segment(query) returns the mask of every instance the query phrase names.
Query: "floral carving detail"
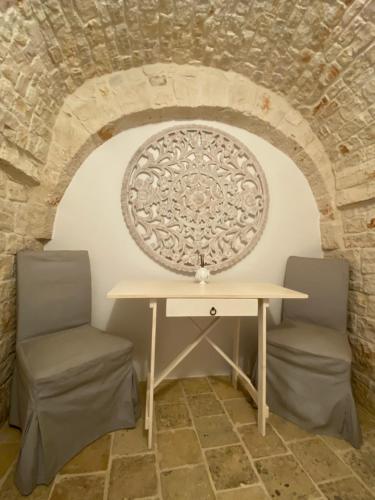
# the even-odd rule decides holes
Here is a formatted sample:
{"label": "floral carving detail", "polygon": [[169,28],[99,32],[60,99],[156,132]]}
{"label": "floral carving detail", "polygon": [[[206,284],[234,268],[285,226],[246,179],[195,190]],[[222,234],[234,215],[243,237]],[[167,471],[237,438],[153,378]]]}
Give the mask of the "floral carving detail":
{"label": "floral carving detail", "polygon": [[198,254],[204,254],[206,266],[213,272],[229,267],[237,262],[252,250],[260,237],[266,221],[268,206],[268,190],[262,169],[253,154],[236,139],[221,131],[203,126],[179,126],[164,131],[154,136],[138,149],[126,171],[122,188],[122,209],[125,220],[131,234],[139,246],[151,257],[167,267],[182,272],[194,272],[198,264]]}

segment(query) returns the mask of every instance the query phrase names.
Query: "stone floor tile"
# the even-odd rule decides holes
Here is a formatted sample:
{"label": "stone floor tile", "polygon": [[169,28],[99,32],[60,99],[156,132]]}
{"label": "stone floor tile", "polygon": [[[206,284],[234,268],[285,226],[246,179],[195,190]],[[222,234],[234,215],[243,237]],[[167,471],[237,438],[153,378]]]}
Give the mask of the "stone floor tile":
{"label": "stone floor tile", "polygon": [[161,483],[163,498],[163,500],[214,500],[215,498],[205,467],[199,465],[194,467],[182,468],[170,471],[161,472]]}
{"label": "stone floor tile", "polygon": [[269,497],[261,486],[257,485],[252,486],[243,488],[239,488],[234,490],[218,492],[217,495],[217,500],[268,500]]}
{"label": "stone floor tile", "polygon": [[182,385],[184,390],[187,395],[199,394],[203,393],[212,392],[212,389],[208,382],[207,377],[194,377],[190,378],[182,379]]}
{"label": "stone floor tile", "polygon": [[280,435],[283,439],[283,440],[287,442],[304,438],[313,437],[313,434],[301,428],[295,424],[273,413],[271,413],[268,421],[272,426]]}
{"label": "stone floor tile", "polygon": [[174,404],[166,404],[160,405],[156,407],[156,421],[157,427],[159,431],[164,430],[168,430],[172,428],[188,427],[191,426],[191,421],[189,415],[188,409],[185,403],[178,403]]}
{"label": "stone floor tile", "polygon": [[184,394],[179,380],[165,380],[159,385],[154,394],[154,398],[155,404],[173,403],[183,401],[184,399]]}
{"label": "stone floor tile", "polygon": [[209,381],[218,397],[223,400],[227,399],[240,398],[244,398],[245,394],[240,385],[238,390],[234,388],[231,381],[229,377],[219,376],[210,376]]}
{"label": "stone floor tile", "polygon": [[222,406],[216,397],[212,394],[201,394],[190,396],[188,399],[188,403],[194,417],[198,417],[216,415],[225,413]]}
{"label": "stone floor tile", "polygon": [[236,399],[232,399],[223,401],[225,407],[231,419],[234,424],[241,424],[257,422],[256,421],[257,412],[256,411],[245,398],[240,398]]}
{"label": "stone floor tile", "polygon": [[107,470],[110,451],[111,437],[108,433],[86,447],[66,464],[60,472],[60,474],[67,474],[88,473]]}
{"label": "stone floor tile", "polygon": [[259,432],[257,424],[250,424],[239,427],[238,429],[248,450],[253,458],[259,458],[279,454],[286,453],[288,451],[281,440],[269,424],[266,425],[266,435],[262,436]]}
{"label": "stone floor tile", "polygon": [[364,445],[360,450],[353,450],[346,452],[341,455],[346,463],[352,468],[365,483],[369,488],[375,488],[375,449],[368,445]]}
{"label": "stone floor tile", "polygon": [[369,433],[365,436],[364,441],[365,444],[368,444],[375,448],[375,432],[370,432],[372,433]]}
{"label": "stone floor tile", "polygon": [[211,475],[217,490],[229,489],[251,484],[258,482],[256,474],[242,446],[243,445],[234,445],[205,451],[205,453]]}
{"label": "stone floor tile", "polygon": [[4,442],[0,444],[0,479],[5,475],[16,458],[19,450],[19,443],[15,442]]}
{"label": "stone floor tile", "polygon": [[158,462],[161,469],[168,469],[186,465],[196,464],[202,461],[203,458],[197,437],[193,429],[183,429],[164,432],[157,435]]}
{"label": "stone floor tile", "polygon": [[19,443],[21,439],[21,431],[18,429],[14,427],[9,426],[8,424],[4,424],[0,429],[0,443]]}
{"label": "stone floor tile", "polygon": [[155,461],[155,455],[147,454],[149,455],[113,458],[110,474],[108,500],[123,500],[124,498],[131,499],[145,497],[151,497],[157,495],[157,479]]}
{"label": "stone floor tile", "polygon": [[105,479],[104,473],[99,475],[92,475],[65,477],[61,478],[61,480],[55,483],[50,499],[51,500],[83,500],[81,499],[99,500],[103,500]]}
{"label": "stone floor tile", "polygon": [[277,498],[281,500],[304,499],[315,499],[320,497],[319,493],[312,482],[292,455],[281,456],[266,458],[255,461],[255,466],[269,493],[272,498]]}
{"label": "stone floor tile", "polygon": [[147,432],[144,427],[144,420],[140,418],[137,422],[136,427],[131,429],[126,429],[117,431],[114,433],[114,437],[112,449],[112,455],[125,455],[136,454],[148,451]]}
{"label": "stone floor tile", "polygon": [[238,437],[233,430],[231,423],[225,415],[221,415],[217,416],[195,418],[195,424],[199,439],[202,447],[206,448],[211,447],[237,443],[239,441]]}
{"label": "stone floor tile", "polygon": [[350,477],[342,479],[324,483],[318,486],[324,494],[328,500],[370,500],[375,498],[368,490],[366,490],[363,486],[355,477]]}
{"label": "stone floor tile", "polygon": [[320,436],[327,445],[332,449],[337,452],[339,452],[353,449],[353,447],[350,443],[343,439],[335,438],[337,437],[329,436],[322,435]]}
{"label": "stone floor tile", "polygon": [[319,438],[312,438],[312,439],[296,442],[290,444],[290,449],[301,463],[304,468],[310,475],[314,481],[318,482],[350,474],[350,470],[348,468],[326,444]]}
{"label": "stone floor tile", "polygon": [[360,422],[361,428],[363,433],[366,433],[371,431],[375,431],[375,417],[371,414],[364,408],[360,406],[357,406],[358,417]]}
{"label": "stone floor tile", "polygon": [[30,495],[26,497],[20,494],[14,483],[14,468],[11,473],[9,473],[5,481],[0,489],[0,500],[48,500],[49,495],[52,488],[52,483],[48,486],[41,485],[36,487]]}

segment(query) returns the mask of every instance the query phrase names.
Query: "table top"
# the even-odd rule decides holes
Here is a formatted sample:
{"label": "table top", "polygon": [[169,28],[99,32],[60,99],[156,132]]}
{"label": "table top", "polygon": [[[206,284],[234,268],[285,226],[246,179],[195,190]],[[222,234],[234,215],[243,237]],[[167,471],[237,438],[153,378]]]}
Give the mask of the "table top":
{"label": "table top", "polygon": [[191,299],[195,298],[240,299],[304,299],[309,298],[307,294],[296,291],[277,285],[269,283],[238,282],[220,281],[213,280],[206,284],[202,284],[186,279],[187,280],[145,281],[132,281],[124,280],[118,283],[113,289],[108,292],[107,297],[111,299],[138,298],[156,299],[159,298],[182,298]]}

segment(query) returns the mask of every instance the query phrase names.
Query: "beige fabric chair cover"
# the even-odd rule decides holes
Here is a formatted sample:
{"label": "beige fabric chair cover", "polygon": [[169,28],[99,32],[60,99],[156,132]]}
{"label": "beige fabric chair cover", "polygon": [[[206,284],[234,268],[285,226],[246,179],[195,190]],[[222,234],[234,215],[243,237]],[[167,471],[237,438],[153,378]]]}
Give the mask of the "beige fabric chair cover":
{"label": "beige fabric chair cover", "polygon": [[17,255],[17,300],[18,308],[17,347],[17,359],[12,388],[10,424],[22,428],[22,442],[16,470],[15,482],[22,494],[29,494],[38,483],[48,484],[62,466],[85,446],[105,433],[121,428],[134,427],[139,414],[137,380],[132,363],[132,345],[128,340],[102,332],[89,324],[91,317],[91,282],[88,252],[74,251],[33,252],[25,251]]}
{"label": "beige fabric chair cover", "polygon": [[358,448],[362,439],[354,400],[351,387],[351,351],[346,331],[348,283],[348,264],[343,260],[290,257],[287,263],[284,283],[286,287],[309,293],[309,300],[284,300],[283,305],[283,318],[281,324],[268,332],[267,347],[267,403],[272,411],[309,431],[345,439]]}

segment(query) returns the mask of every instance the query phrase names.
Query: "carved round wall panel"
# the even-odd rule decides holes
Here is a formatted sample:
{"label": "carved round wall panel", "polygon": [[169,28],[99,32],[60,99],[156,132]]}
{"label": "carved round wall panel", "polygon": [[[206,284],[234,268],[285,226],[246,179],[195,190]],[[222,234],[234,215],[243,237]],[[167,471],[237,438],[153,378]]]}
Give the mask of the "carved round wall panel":
{"label": "carved round wall panel", "polygon": [[194,272],[199,264],[199,253],[204,255],[206,265],[212,272],[232,266],[252,250],[261,236],[267,218],[268,202],[268,190],[263,172],[257,160],[244,144],[226,133],[209,127],[184,125],[165,130],[154,136],[141,146],[132,158],[124,176],[121,201],[124,218],[132,236],[140,247],[153,259],[171,269],[182,272]]}

